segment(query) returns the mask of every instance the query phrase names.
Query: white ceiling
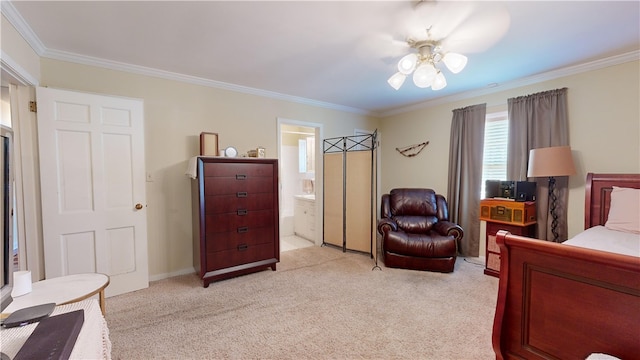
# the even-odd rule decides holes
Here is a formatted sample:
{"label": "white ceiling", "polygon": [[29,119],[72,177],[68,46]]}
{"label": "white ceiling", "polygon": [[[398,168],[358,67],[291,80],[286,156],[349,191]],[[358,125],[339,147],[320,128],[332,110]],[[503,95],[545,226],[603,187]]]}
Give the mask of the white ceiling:
{"label": "white ceiling", "polygon": [[[391,113],[402,107],[502,89],[534,79],[614,59],[625,61],[638,58],[640,46],[640,1],[512,1],[490,2],[433,1],[413,1],[118,1],[12,1],[3,5],[2,10],[18,28],[41,56],[99,65],[266,95],[374,114]],[[445,70],[448,86],[438,91],[417,88],[409,78],[399,91],[393,89],[385,82],[396,70],[397,60],[409,51],[405,41],[409,36],[423,36],[430,26],[432,38],[443,40],[444,49],[468,55],[468,65],[461,73],[454,75]]]}

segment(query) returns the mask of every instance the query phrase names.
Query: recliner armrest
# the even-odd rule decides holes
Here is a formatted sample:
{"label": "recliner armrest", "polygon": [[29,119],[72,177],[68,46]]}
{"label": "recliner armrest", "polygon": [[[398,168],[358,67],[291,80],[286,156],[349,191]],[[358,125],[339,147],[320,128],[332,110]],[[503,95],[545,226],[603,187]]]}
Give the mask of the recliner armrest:
{"label": "recliner armrest", "polygon": [[434,228],[439,234],[444,235],[449,235],[454,236],[456,241],[462,239],[463,235],[463,229],[458,225],[449,221],[440,221],[435,224]]}
{"label": "recliner armrest", "polygon": [[398,227],[397,223],[393,220],[389,218],[383,218],[378,221],[378,225],[377,227],[378,231],[380,234],[384,234],[389,231],[397,231]]}

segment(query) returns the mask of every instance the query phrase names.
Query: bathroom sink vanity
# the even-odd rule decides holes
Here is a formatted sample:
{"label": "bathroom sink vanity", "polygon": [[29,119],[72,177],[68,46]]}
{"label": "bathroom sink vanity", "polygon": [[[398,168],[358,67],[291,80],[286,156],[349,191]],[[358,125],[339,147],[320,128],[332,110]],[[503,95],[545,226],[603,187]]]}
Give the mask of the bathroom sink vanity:
{"label": "bathroom sink vanity", "polygon": [[294,214],[294,232],[296,235],[315,242],[315,195],[311,194],[306,194],[304,195],[295,195]]}

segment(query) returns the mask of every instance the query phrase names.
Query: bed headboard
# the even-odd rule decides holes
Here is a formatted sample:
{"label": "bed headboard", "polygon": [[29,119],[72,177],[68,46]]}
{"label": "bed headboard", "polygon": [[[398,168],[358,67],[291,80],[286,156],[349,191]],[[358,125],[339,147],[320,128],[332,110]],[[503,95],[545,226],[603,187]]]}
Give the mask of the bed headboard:
{"label": "bed headboard", "polygon": [[585,190],[585,229],[598,225],[604,225],[607,220],[609,211],[612,187],[615,186],[629,188],[636,188],[640,189],[640,174],[604,174],[588,173],[587,176]]}

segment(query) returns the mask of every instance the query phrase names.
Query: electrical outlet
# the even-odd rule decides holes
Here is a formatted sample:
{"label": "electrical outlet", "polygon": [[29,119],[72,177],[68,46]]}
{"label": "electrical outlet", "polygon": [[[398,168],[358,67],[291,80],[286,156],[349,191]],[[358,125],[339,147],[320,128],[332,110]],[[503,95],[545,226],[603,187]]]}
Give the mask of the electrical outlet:
{"label": "electrical outlet", "polygon": [[153,182],[154,180],[152,174],[149,172],[147,172],[146,175],[146,181],[149,182]]}

